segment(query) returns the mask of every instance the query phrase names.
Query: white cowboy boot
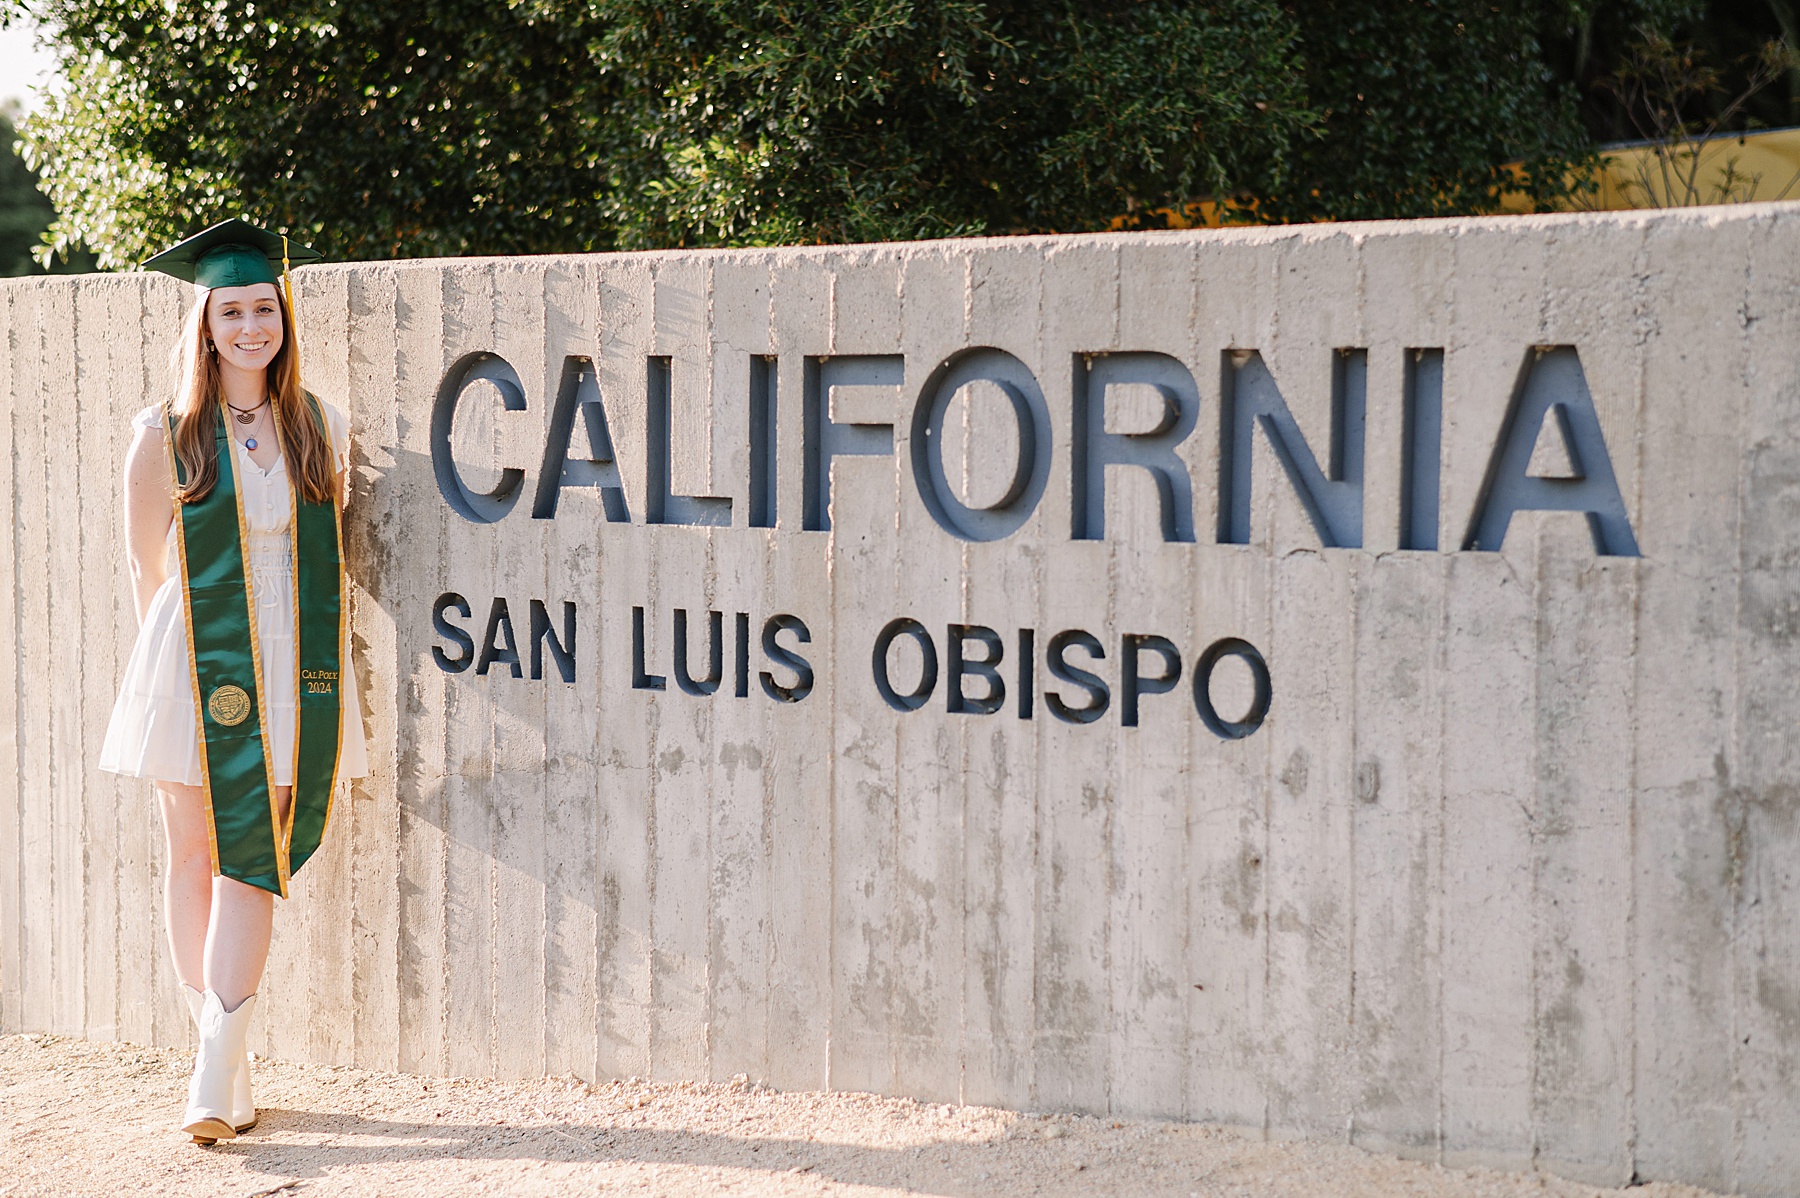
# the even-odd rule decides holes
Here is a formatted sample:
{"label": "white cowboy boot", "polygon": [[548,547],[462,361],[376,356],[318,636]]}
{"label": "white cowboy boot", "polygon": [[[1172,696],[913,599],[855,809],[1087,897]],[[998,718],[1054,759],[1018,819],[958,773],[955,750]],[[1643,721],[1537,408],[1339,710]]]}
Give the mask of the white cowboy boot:
{"label": "white cowboy boot", "polygon": [[[235,1076],[233,1085],[231,1121],[237,1133],[241,1134],[250,1130],[256,1125],[258,1118],[252,1095],[250,1063],[247,1050]],[[182,983],[180,989],[196,1028],[200,1023],[204,1000],[202,993]]]}
{"label": "white cowboy boot", "polygon": [[255,1004],[255,995],[248,996],[234,1011],[226,1012],[217,994],[209,989],[204,993],[199,1022],[199,1047],[194,1075],[191,1079],[183,1130],[201,1142],[235,1138],[237,1134],[232,1107],[235,1078],[242,1069],[249,1020]]}

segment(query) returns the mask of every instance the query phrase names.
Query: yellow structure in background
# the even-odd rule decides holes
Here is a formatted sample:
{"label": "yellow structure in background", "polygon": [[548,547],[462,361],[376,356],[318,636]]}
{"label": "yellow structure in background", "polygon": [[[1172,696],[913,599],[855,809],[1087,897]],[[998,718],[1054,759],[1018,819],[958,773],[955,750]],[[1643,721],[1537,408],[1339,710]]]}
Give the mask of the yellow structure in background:
{"label": "yellow structure in background", "polygon": [[[1522,192],[1503,193],[1498,212],[1522,215],[1539,211],[1594,211],[1639,209],[1780,200],[1800,200],[1800,127],[1667,142],[1621,143],[1600,147],[1600,165],[1575,197],[1541,210]],[[1227,223],[1217,202],[1200,198],[1179,208],[1151,209],[1148,222],[1125,215],[1114,220],[1112,229],[1145,227],[1212,228]],[[1518,163],[1505,168],[1518,173]]]}
{"label": "yellow structure in background", "polygon": [[[1800,127],[1700,139],[1625,143],[1600,148],[1600,167],[1591,178],[1592,188],[1556,206],[1554,210],[1620,210],[1800,199]],[[1539,210],[1521,193],[1510,193],[1502,197],[1502,212],[1527,213]]]}

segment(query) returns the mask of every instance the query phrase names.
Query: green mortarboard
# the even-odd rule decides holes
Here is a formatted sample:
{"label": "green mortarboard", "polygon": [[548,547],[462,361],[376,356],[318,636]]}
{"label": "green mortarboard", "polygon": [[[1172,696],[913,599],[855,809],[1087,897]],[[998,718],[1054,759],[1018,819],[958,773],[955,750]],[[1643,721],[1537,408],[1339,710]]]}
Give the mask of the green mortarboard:
{"label": "green mortarboard", "polygon": [[[144,262],[143,269],[162,272],[205,288],[232,287],[262,283],[279,284],[283,271],[284,237],[234,217],[186,239]],[[294,266],[321,260],[322,255],[292,240],[286,242],[286,259]]]}

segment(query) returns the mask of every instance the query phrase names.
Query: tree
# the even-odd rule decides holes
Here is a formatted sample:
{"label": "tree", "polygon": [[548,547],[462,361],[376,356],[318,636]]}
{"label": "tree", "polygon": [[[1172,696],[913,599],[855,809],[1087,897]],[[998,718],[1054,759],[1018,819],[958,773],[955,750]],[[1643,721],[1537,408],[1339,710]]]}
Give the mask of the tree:
{"label": "tree", "polygon": [[[1764,87],[1773,42],[1792,52],[1800,49],[1800,0],[1708,0],[1704,3],[1658,5],[1645,10],[1597,8],[1578,12],[1548,39],[1549,61],[1557,76],[1569,81],[1580,98],[1582,126],[1598,142],[1632,141],[1644,137],[1647,112],[1640,106],[1633,112],[1628,88],[1617,87],[1621,75],[1642,74],[1647,61],[1672,53],[1703,65],[1716,76],[1696,103],[1684,103],[1684,118],[1702,124],[1722,116],[1721,127],[1732,132],[1800,124],[1800,64],[1789,68],[1781,86]],[[1666,87],[1656,102],[1669,103]]]}
{"label": "tree", "polygon": [[855,241],[974,232],[1096,228],[1122,212],[1206,191],[1264,190],[1280,185],[1288,152],[1316,120],[1305,104],[1293,23],[1271,0],[1226,0],[1207,6],[1152,0],[1124,3],[837,0],[832,4],[727,0],[681,6],[646,0],[587,0],[601,14],[592,56],[616,87],[625,183],[611,198],[612,223],[622,244],[647,246],[730,242]]}
{"label": "tree", "polygon": [[523,16],[490,0],[427,0],[423,5],[232,0],[220,5],[57,0],[36,14],[58,36],[63,82],[24,128],[29,152],[62,216],[52,230],[53,244],[89,243],[108,268],[128,267],[182,236],[239,212],[297,234],[338,258],[529,252],[582,247],[595,240],[593,210],[607,192],[609,147],[593,143],[595,89],[579,76],[585,52],[578,32]]}
{"label": "tree", "polygon": [[1298,148],[1288,187],[1263,198],[1258,210],[1268,219],[1370,219],[1489,212],[1509,182],[1503,163],[1524,161],[1529,191],[1546,200],[1560,193],[1569,167],[1585,158],[1590,145],[1578,119],[1577,95],[1553,75],[1546,58],[1546,34],[1564,18],[1566,5],[1442,0],[1360,3],[1356,0],[1297,0],[1294,7],[1307,60],[1308,97],[1321,113],[1316,136]]}
{"label": "tree", "polygon": [[[31,256],[41,235],[56,215],[48,199],[38,190],[36,176],[15,151],[17,108],[0,104],[0,278],[42,273],[45,269]],[[92,257],[79,252],[72,261],[56,260],[50,269],[71,272],[93,269]]]}
{"label": "tree", "polygon": [[1154,224],[1158,208],[1207,193],[1247,220],[1405,216],[1490,210],[1512,178],[1498,164],[1523,159],[1530,189],[1548,197],[1589,149],[1580,89],[1555,63],[1582,21],[1646,21],[1688,11],[1674,0],[1211,0],[420,0],[409,6],[321,0],[0,0],[0,9],[30,4],[59,44],[67,84],[24,129],[28,150],[61,214],[52,243],[94,245],[108,266],[126,266],[181,235],[239,211],[302,236],[333,256],[350,258],[888,239],[954,234],[1105,228],[1119,216]]}

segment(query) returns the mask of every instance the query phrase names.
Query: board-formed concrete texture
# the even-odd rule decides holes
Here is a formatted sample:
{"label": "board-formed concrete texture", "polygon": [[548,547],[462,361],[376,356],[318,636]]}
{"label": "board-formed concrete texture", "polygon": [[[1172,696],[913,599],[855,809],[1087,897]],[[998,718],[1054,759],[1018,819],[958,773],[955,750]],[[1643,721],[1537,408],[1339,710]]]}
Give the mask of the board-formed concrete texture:
{"label": "board-formed concrete texture", "polygon": [[[291,1058],[444,1074],[751,1078],[1010,1106],[1168,1116],[1606,1181],[1670,1178],[1765,1195],[1800,1191],[1800,426],[1800,211],[1757,208],[774,250],[322,266],[298,272],[306,380],[354,415],[353,636],[375,773],[338,800],[328,841],[282,911],[253,1046]],[[160,834],[150,787],[93,766],[135,625],[123,571],[117,482],[132,412],[163,393],[183,288],[135,275],[0,283],[0,492],[14,532],[0,543],[0,622],[17,640],[1,661],[0,1026],[172,1044],[189,1034],[159,932]]]}

